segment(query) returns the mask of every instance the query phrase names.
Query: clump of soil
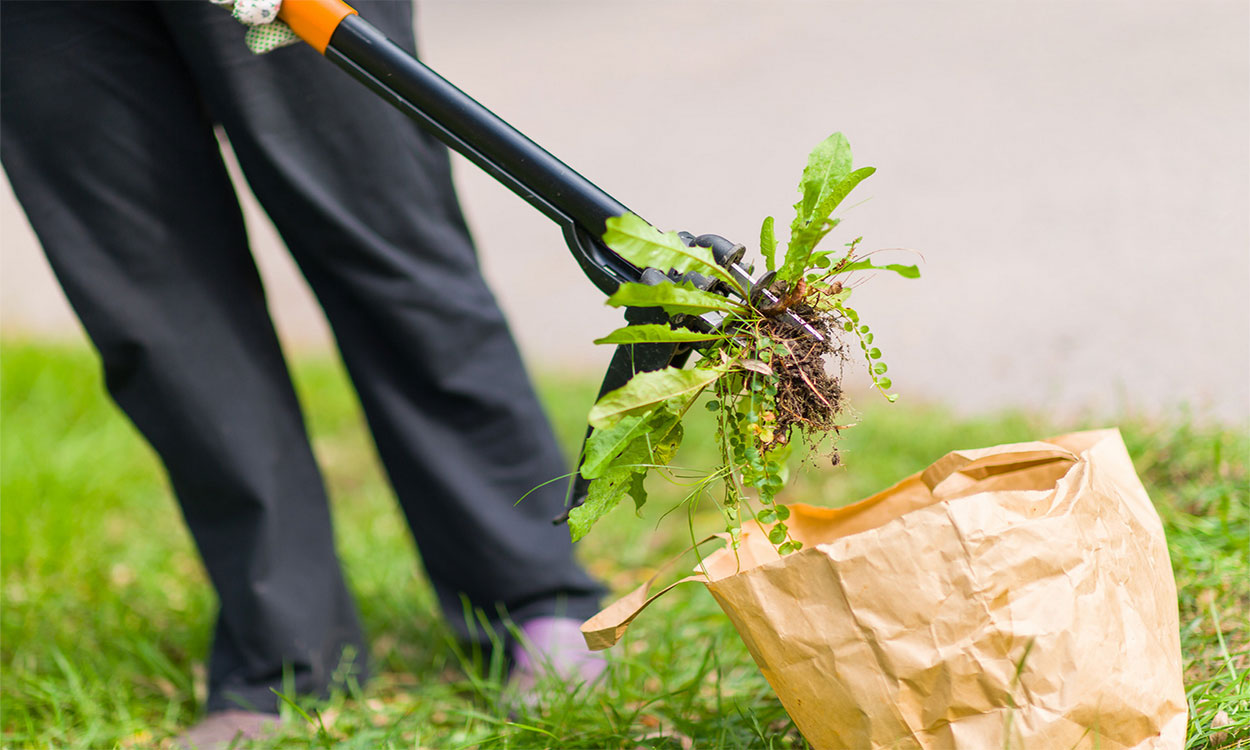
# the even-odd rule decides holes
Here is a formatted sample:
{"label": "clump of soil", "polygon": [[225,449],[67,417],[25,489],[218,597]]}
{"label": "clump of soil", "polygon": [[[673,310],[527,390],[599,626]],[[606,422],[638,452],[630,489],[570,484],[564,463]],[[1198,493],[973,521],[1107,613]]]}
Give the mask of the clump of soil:
{"label": "clump of soil", "polygon": [[[815,445],[826,433],[839,431],[838,415],[844,405],[840,375],[846,356],[840,339],[841,321],[832,310],[818,306],[820,295],[832,290],[815,291],[801,282],[790,290],[783,281],[770,289],[780,301],[770,308],[760,308],[764,316],[758,332],[781,347],[774,347],[769,363],[774,374],[776,386],[774,436],[771,445],[778,445],[789,441],[792,428],[798,427],[810,444]],[[792,313],[821,335],[820,339],[790,318],[785,312]],[[830,375],[830,360],[836,360],[838,376]],[[835,449],[829,457],[835,467],[840,461]],[[840,291],[840,285],[831,291]]]}
{"label": "clump of soil", "polygon": [[776,433],[780,436],[787,436],[793,426],[800,426],[807,434],[820,435],[838,428],[837,415],[842,406],[842,390],[840,380],[827,372],[826,362],[829,357],[843,358],[843,349],[833,332],[830,322],[814,314],[804,315],[802,310],[794,310],[825,337],[820,341],[804,330],[776,318],[766,319],[762,328],[769,338],[783,346],[786,354],[775,353],[770,363],[776,377]]}

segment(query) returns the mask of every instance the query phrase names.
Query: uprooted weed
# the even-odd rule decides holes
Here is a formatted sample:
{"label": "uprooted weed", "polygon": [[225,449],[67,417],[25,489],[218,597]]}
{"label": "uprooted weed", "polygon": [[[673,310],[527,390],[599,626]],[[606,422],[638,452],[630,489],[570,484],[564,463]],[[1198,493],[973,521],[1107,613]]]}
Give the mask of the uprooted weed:
{"label": "uprooted weed", "polygon": [[[593,429],[584,447],[580,475],[589,482],[585,503],[569,511],[569,527],[575,541],[627,496],[639,510],[648,502],[644,477],[653,470],[688,488],[689,508],[711,498],[723,512],[726,532],[737,541],[745,519],[768,525],[768,536],[782,554],[798,549],[785,524],[789,510],[773,501],[789,476],[785,466],[797,437],[812,444],[842,430],[843,368],[853,341],[860,346],[874,387],[892,402],[891,384],[870,330],[848,304],[855,272],[892,272],[909,279],[920,276],[916,266],[893,263],[878,265],[858,251],[859,238],[835,248],[817,249],[820,242],[840,223],[831,215],[845,197],[874,170],[870,167],[853,168],[849,143],[837,132],[813,149],[804,171],[784,257],[779,259],[774,217],[763,220],[759,249],[766,269],[761,277],[746,280],[754,271],[713,252],[712,245],[689,244],[676,232],[662,233],[633,213],[607,220],[603,241],[610,249],[638,267],[662,270],[672,283],[624,283],[608,300],[609,305],[628,308],[655,308],[670,316],[668,324],[632,324],[597,340],[597,344],[695,346],[703,355],[692,368],[639,369],[625,385],[602,395],[587,417]],[[697,468],[668,469],[685,432],[683,423],[700,399],[715,416],[718,464],[702,475]],[[695,284],[686,277],[692,274],[707,283]]]}

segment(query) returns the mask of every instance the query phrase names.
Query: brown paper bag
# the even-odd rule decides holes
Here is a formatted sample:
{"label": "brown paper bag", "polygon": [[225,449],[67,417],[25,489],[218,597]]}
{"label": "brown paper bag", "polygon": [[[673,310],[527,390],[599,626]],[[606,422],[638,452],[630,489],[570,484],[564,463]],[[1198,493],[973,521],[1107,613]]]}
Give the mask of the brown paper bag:
{"label": "brown paper bag", "polygon": [[[739,553],[724,547],[704,559],[694,580],[703,581],[725,611],[801,732],[817,748],[1182,748],[1186,725],[1175,586],[1161,525],[1116,429],[1070,434],[1045,441],[950,453],[924,471],[858,503],[835,510],[794,504],[788,523],[804,550],[781,559],[756,524],[745,528]],[[649,601],[647,584],[594,617],[581,628],[591,649],[608,648]]]}

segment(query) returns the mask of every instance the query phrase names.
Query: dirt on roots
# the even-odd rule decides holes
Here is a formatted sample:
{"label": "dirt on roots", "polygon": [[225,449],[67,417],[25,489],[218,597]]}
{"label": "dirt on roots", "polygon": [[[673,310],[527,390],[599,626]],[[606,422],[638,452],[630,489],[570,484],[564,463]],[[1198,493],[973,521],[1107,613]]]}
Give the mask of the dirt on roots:
{"label": "dirt on roots", "polygon": [[809,308],[795,306],[791,310],[821,333],[825,340],[818,340],[804,330],[777,318],[766,319],[761,331],[784,348],[786,353],[772,356],[770,364],[777,378],[776,406],[777,410],[775,431],[779,442],[789,439],[791,428],[799,427],[803,433],[813,439],[840,428],[837,417],[843,406],[843,393],[840,376],[830,375],[828,366],[836,362],[838,373],[845,358],[844,348],[837,335],[840,329],[831,315],[818,313]]}

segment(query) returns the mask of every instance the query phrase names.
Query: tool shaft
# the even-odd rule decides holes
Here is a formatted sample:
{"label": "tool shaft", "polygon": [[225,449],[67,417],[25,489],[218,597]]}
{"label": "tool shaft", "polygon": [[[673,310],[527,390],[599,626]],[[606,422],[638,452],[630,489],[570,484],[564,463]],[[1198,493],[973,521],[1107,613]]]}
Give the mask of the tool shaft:
{"label": "tool shaft", "polygon": [[347,16],[337,27],[326,50],[326,56],[359,78],[362,72],[369,78],[365,83],[396,105],[427,126],[448,145],[477,164],[530,203],[557,221],[568,217],[596,237],[603,235],[606,219],[628,213],[628,208],[415,58],[359,16]]}

